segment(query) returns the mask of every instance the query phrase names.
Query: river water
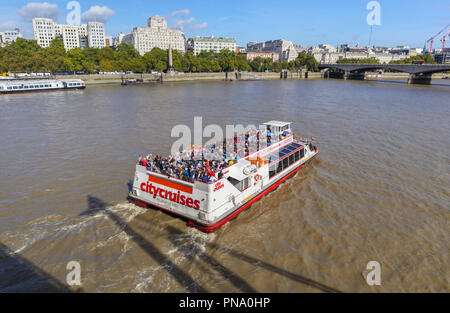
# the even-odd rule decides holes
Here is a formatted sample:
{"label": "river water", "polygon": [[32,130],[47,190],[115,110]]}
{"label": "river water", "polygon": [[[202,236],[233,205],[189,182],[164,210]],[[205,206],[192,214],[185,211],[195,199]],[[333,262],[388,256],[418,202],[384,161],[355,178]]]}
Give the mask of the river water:
{"label": "river water", "polygon": [[[172,83],[155,86],[89,86],[86,90],[40,94],[2,95],[0,99],[0,291],[66,291],[67,263],[78,260],[81,267],[81,292],[173,292],[196,291],[221,292],[319,292],[336,290],[346,292],[449,292],[450,114],[450,86],[410,86],[403,84],[331,80],[211,82]],[[185,222],[155,210],[146,210],[127,203],[126,197],[138,155],[151,151],[167,155],[174,139],[170,136],[172,127],[178,123],[193,126],[194,116],[203,116],[203,124],[256,124],[274,119],[292,121],[294,130],[299,136],[315,137],[320,151],[318,157],[278,188],[214,234],[207,235],[187,227]],[[381,263],[381,286],[369,286],[364,277],[369,260]]]}

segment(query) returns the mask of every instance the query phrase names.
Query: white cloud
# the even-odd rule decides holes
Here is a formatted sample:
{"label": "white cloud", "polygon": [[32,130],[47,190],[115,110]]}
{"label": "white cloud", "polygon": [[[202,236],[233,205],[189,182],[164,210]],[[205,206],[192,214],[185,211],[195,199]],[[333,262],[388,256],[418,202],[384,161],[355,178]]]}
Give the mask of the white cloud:
{"label": "white cloud", "polygon": [[192,17],[188,19],[180,19],[175,22],[172,27],[176,29],[184,30],[183,29],[183,28],[195,22],[196,20],[196,19]]}
{"label": "white cloud", "polygon": [[59,9],[57,4],[53,4],[46,2],[40,2],[42,3],[34,2],[30,2],[17,12],[21,17],[24,21],[31,22],[32,18],[39,17],[51,18],[55,20],[57,19],[59,13]]}
{"label": "white cloud", "polygon": [[191,12],[189,9],[183,9],[181,10],[177,10],[170,13],[167,17],[167,19],[173,18],[174,21],[171,23],[171,27],[173,28],[182,30],[188,26],[189,26],[189,30],[197,30],[206,28],[209,25],[205,22],[194,25],[193,24],[197,22],[196,18],[193,17],[189,17],[189,16]]}
{"label": "white cloud", "polygon": [[199,30],[204,29],[208,27],[208,23],[206,22],[204,22],[199,24],[193,25],[194,26],[190,27],[190,30]]}
{"label": "white cloud", "polygon": [[14,30],[14,29],[19,27],[18,23],[14,21],[7,21],[0,24],[0,31]]}
{"label": "white cloud", "polygon": [[84,22],[96,21],[105,23],[108,19],[110,17],[115,14],[115,11],[111,9],[106,6],[101,7],[96,5],[97,6],[91,6],[89,10],[85,12],[82,13],[81,18]]}
{"label": "white cloud", "polygon": [[178,10],[174,11],[167,16],[167,18],[169,18],[173,17],[177,15],[188,15],[190,14],[190,10],[188,9],[184,9],[182,10]]}

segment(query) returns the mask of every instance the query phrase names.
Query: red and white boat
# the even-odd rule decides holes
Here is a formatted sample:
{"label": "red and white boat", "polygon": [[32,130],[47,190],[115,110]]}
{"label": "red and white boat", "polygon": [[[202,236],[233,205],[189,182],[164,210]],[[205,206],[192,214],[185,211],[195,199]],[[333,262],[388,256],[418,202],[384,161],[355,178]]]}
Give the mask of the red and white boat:
{"label": "red and white boat", "polygon": [[206,182],[199,180],[188,181],[154,171],[143,165],[137,164],[132,189],[129,194],[129,200],[139,206],[158,208],[181,217],[188,221],[188,226],[196,228],[203,232],[210,233],[214,232],[229,221],[233,219],[298,171],[318,153],[318,149],[311,140],[297,137],[291,130],[290,123],[278,121],[271,121],[265,124],[269,136],[267,145],[262,146],[259,150],[237,159],[233,164],[223,169],[213,177],[213,182]]}

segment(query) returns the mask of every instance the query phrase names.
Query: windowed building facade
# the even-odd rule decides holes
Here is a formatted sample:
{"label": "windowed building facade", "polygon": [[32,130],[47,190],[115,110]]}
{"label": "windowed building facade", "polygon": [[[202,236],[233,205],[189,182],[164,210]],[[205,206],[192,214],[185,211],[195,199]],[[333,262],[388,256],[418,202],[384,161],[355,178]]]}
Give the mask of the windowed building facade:
{"label": "windowed building facade", "polygon": [[166,50],[170,47],[184,54],[186,49],[185,44],[185,38],[184,33],[180,30],[178,30],[167,28],[167,23],[165,18],[158,16],[154,16],[148,19],[148,27],[138,27],[134,28],[132,33],[128,40],[123,40],[124,42],[131,43],[140,54],[143,55],[156,47]]}
{"label": "windowed building facade", "polygon": [[202,51],[209,51],[211,50],[217,53],[224,49],[226,49],[235,52],[236,50],[236,40],[228,38],[216,38],[213,36],[209,37],[196,37],[190,38],[187,42],[187,49],[197,55]]}
{"label": "windowed building facade", "polygon": [[68,50],[75,48],[87,48],[85,47],[101,48],[105,47],[105,32],[103,23],[95,22],[88,22],[88,24],[83,24],[78,26],[58,24],[54,23],[52,19],[44,18],[33,18],[33,26],[35,39],[40,46],[44,48],[48,47],[54,38],[59,38],[63,41],[65,49]]}

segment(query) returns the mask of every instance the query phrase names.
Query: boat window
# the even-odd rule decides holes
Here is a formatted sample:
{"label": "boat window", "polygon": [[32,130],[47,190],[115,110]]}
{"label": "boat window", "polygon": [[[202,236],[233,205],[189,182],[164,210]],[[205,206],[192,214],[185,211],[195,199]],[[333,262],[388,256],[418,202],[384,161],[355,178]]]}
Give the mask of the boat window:
{"label": "boat window", "polygon": [[10,86],[8,86],[7,89],[10,90],[13,88]]}
{"label": "boat window", "polygon": [[300,151],[300,158],[303,158],[305,154],[305,150],[303,147]]}
{"label": "boat window", "polygon": [[309,146],[310,151],[313,151],[313,146],[311,142],[310,141]]}
{"label": "boat window", "polygon": [[24,88],[27,89],[30,87],[27,85],[25,85]]}
{"label": "boat window", "polygon": [[295,155],[295,161],[298,161],[300,158],[300,151],[296,151],[298,152],[295,152],[294,157]]}
{"label": "boat window", "polygon": [[288,164],[289,161],[288,158],[286,158],[282,160],[283,164],[283,169],[285,169],[289,166],[289,162]]}
{"label": "boat window", "polygon": [[250,179],[246,178],[241,181],[237,180],[230,176],[229,178],[228,176],[228,181],[230,181],[230,183],[240,191],[243,191],[244,189],[248,188],[249,184],[249,180]]}
{"label": "boat window", "polygon": [[294,154],[291,154],[289,157],[289,165],[291,165],[295,162],[294,159]]}
{"label": "boat window", "polygon": [[283,166],[281,161],[277,163],[277,174],[283,171]]}
{"label": "boat window", "polygon": [[277,164],[275,164],[271,166],[269,170],[269,179],[276,175]]}
{"label": "boat window", "polygon": [[45,87],[43,86],[45,85],[40,85],[41,88]]}
{"label": "boat window", "polygon": [[13,89],[18,89],[18,87],[17,86],[13,86]]}

